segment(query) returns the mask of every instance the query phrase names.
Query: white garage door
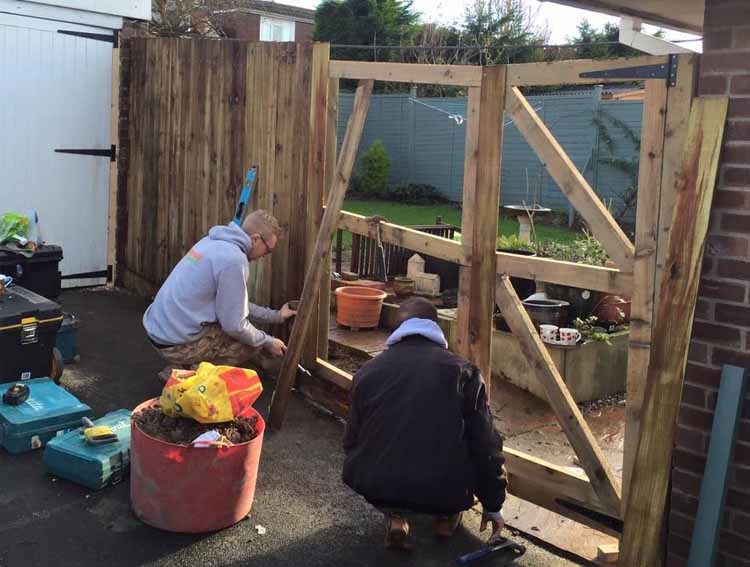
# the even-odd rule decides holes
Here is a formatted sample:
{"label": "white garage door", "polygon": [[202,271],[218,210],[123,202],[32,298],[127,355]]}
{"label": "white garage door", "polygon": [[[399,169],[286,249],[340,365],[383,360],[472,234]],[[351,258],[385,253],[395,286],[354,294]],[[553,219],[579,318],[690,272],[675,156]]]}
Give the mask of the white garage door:
{"label": "white garage door", "polygon": [[107,269],[108,202],[111,149],[110,116],[113,30],[75,25],[37,18],[0,14],[0,211],[36,209],[43,237],[48,243],[62,245],[64,254],[61,270],[68,283],[100,283]]}

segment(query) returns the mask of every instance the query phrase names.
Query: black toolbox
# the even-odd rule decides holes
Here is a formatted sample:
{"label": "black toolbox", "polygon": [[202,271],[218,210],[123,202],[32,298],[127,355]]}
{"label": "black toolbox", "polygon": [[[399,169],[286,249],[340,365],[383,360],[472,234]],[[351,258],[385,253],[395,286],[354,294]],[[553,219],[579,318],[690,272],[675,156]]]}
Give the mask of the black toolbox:
{"label": "black toolbox", "polygon": [[14,284],[0,296],[0,383],[40,377],[48,377],[53,375],[53,351],[57,334],[63,319],[61,306],[29,290]]}
{"label": "black toolbox", "polygon": [[28,258],[22,255],[0,250],[0,273],[12,277],[15,283],[47,298],[53,299],[59,296],[61,291],[61,274],[59,270],[59,264],[63,257],[63,251],[60,246],[50,245],[43,245],[38,247],[33,256]]}

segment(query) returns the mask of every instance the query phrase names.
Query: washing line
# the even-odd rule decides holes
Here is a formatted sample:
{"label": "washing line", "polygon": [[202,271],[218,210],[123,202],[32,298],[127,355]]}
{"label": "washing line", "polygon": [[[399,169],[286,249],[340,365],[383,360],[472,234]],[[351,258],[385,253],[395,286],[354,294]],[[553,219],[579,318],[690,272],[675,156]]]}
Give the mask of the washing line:
{"label": "washing line", "polygon": [[[465,120],[464,116],[460,114],[454,114],[434,106],[430,105],[412,97],[409,97],[408,100],[426,107],[433,110],[447,115],[449,119],[454,120],[457,125],[462,125]],[[536,112],[543,108],[543,104],[532,108]],[[503,126],[507,126],[513,123],[511,119],[503,124]]]}

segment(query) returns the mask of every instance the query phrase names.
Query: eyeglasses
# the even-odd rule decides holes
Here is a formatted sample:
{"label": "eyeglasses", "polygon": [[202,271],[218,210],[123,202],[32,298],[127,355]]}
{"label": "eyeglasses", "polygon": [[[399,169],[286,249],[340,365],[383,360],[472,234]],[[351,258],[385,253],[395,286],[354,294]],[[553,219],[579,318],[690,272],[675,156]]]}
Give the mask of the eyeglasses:
{"label": "eyeglasses", "polygon": [[269,253],[273,252],[274,248],[270,247],[268,243],[262,235],[263,234],[258,233],[258,235],[261,240],[265,246],[267,253]]}

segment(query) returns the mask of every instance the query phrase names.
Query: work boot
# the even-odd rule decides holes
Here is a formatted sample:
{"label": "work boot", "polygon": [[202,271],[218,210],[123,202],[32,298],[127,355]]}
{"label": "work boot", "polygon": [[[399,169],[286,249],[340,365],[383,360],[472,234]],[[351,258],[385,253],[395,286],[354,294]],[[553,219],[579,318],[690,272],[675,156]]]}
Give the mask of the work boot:
{"label": "work boot", "polygon": [[462,518],[462,511],[453,515],[441,516],[435,517],[433,526],[434,528],[435,535],[440,538],[448,538],[452,537],[459,526],[460,526]]}
{"label": "work boot", "polygon": [[385,514],[385,547],[392,549],[411,550],[414,546],[414,542],[409,536],[410,529],[408,521],[404,518],[395,515]]}

